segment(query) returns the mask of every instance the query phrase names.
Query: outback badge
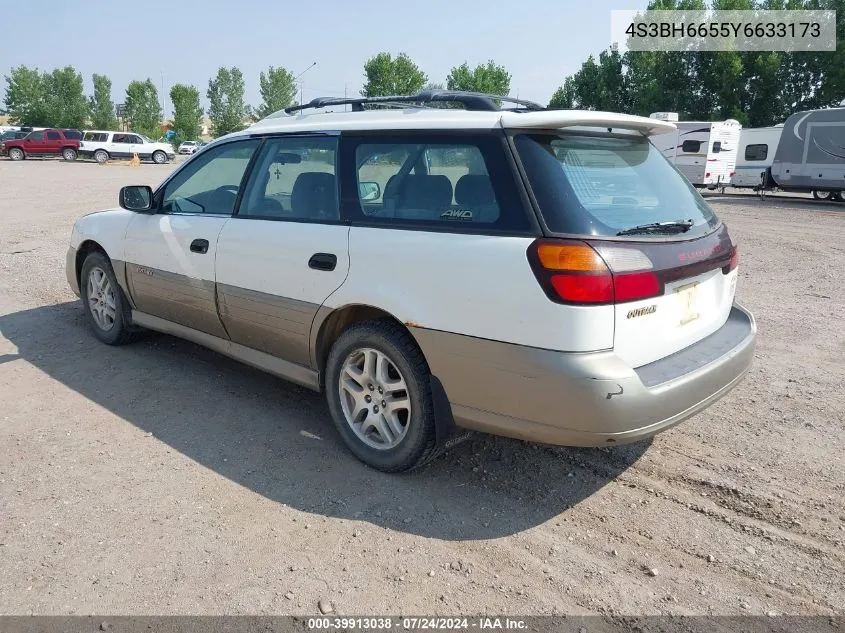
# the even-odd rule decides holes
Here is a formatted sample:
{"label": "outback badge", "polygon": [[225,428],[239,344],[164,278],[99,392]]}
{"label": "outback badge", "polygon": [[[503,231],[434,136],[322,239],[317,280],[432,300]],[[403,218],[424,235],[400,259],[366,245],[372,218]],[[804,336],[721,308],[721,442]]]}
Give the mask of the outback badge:
{"label": "outback badge", "polygon": [[640,308],[631,310],[627,314],[627,318],[630,319],[638,317],[655,313],[657,308],[656,304],[651,305]]}

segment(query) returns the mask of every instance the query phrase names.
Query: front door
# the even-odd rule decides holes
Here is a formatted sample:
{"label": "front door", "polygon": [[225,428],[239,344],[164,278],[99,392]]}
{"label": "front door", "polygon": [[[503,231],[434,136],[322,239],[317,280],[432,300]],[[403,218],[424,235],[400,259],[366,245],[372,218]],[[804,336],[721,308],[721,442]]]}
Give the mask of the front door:
{"label": "front door", "polygon": [[46,131],[32,131],[26,139],[27,141],[24,146],[27,154],[41,156],[45,155],[47,146],[46,135]]}
{"label": "front door", "polygon": [[349,268],[348,243],[349,228],[340,219],[336,162],[338,138],[333,136],[268,138],[256,160],[237,213],[222,229],[218,245],[216,277],[220,315],[232,341],[300,365],[310,365],[310,328],[318,309],[345,280]]}
{"label": "front door", "polygon": [[127,280],[132,298],[139,311],[220,337],[227,336],[218,316],[215,292],[215,260],[220,233],[229,220],[250,159],[260,140],[248,139],[222,145],[208,152],[199,160],[188,163],[170,179],[156,196],[157,214],[138,214],[129,224],[125,242]]}

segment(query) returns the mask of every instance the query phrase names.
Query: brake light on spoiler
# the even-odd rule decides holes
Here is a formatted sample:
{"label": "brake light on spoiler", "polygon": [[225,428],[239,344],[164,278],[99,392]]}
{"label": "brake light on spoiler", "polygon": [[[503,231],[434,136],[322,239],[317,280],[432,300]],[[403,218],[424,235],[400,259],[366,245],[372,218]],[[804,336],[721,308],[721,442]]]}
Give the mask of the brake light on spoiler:
{"label": "brake light on spoiler", "polygon": [[549,299],[558,303],[574,305],[602,305],[632,302],[663,295],[666,284],[721,268],[724,274],[730,273],[738,264],[738,251],[724,229],[719,234],[704,239],[705,243],[694,249],[687,243],[631,243],[546,239],[535,240],[528,248],[527,256],[535,276]]}

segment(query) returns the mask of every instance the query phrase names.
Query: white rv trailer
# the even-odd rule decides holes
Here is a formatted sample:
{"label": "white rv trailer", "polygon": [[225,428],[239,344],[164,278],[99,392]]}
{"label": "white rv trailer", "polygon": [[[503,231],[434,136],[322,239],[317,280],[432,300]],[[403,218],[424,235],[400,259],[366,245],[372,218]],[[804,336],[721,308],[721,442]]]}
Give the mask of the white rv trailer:
{"label": "white rv trailer", "polygon": [[767,180],[766,175],[773,162],[778,145],[784,128],[783,123],[776,126],[759,128],[743,128],[741,132],[734,175],[731,179],[731,187],[740,188],[751,188],[758,189],[765,184]]}
{"label": "white rv trailer", "polygon": [[[737,153],[742,127],[738,121],[731,119],[719,122],[705,122],[683,121],[677,122],[675,131],[652,137],[652,142],[695,187],[723,188],[729,185],[736,163]],[[676,113],[654,113],[649,117],[664,120],[677,120]]]}

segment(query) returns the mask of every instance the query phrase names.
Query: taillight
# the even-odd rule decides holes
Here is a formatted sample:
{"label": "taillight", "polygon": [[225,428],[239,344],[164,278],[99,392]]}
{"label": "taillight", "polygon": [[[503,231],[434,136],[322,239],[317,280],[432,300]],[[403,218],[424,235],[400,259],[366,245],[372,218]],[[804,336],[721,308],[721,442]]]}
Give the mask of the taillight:
{"label": "taillight", "polygon": [[739,253],[738,246],[735,245],[732,247],[730,259],[726,272],[730,272],[738,267],[739,259]]}
{"label": "taillight", "polygon": [[555,241],[537,240],[528,248],[528,258],[537,279],[549,298],[559,303],[589,305],[611,304],[641,300],[663,294],[663,284],[652,269],[652,262],[645,253],[633,247],[603,244],[593,246],[581,241]]}

